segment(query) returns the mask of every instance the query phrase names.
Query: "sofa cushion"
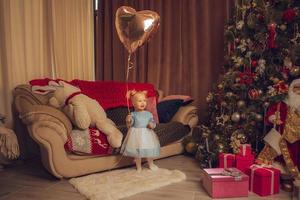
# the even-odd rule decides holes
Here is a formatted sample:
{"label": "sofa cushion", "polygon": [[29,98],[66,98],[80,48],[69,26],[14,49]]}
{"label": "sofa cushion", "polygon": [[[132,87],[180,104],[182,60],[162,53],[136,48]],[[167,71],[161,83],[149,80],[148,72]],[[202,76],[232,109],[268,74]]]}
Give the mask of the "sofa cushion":
{"label": "sofa cushion", "polygon": [[177,99],[173,99],[175,100],[168,100],[160,102],[157,105],[157,109],[159,120],[161,123],[165,123],[169,122],[179,109],[182,106],[183,100]]}
{"label": "sofa cushion", "polygon": [[[117,107],[119,108],[114,108],[106,110],[107,117],[113,121],[117,126],[121,126],[126,125],[126,124],[125,120],[127,115],[128,115],[128,111],[127,107]],[[130,112],[134,111],[132,110],[134,109],[130,108]]]}
{"label": "sofa cushion", "polygon": [[160,143],[161,146],[164,146],[174,142],[181,139],[185,136],[190,132],[190,127],[187,125],[183,125],[182,123],[173,121],[173,122],[166,123],[162,123],[158,124],[156,128],[154,130],[155,132],[158,136]]}
{"label": "sofa cushion", "polygon": [[184,101],[182,102],[182,106],[188,105],[189,104],[193,102],[194,100],[191,96],[185,95],[168,95],[170,96],[166,96],[159,101],[160,102],[172,100],[180,100]]}

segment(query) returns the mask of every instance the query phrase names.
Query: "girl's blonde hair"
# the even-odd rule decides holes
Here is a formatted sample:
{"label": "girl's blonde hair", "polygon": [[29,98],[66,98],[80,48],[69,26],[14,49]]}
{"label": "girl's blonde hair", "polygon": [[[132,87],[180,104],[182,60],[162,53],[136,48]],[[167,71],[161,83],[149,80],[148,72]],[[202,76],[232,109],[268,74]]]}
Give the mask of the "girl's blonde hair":
{"label": "girl's blonde hair", "polygon": [[145,90],[141,91],[133,90],[129,90],[126,95],[127,100],[128,99],[129,99],[133,100],[131,99],[136,95],[140,94],[145,95],[146,98],[147,96],[147,91]]}

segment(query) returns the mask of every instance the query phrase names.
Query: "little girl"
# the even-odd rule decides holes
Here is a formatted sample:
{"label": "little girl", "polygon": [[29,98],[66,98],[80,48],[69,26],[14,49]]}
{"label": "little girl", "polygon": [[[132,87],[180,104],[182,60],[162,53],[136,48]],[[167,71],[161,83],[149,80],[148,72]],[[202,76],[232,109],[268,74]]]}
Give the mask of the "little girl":
{"label": "little girl", "polygon": [[128,127],[130,127],[128,131],[127,135],[121,148],[121,153],[126,156],[134,157],[135,159],[136,167],[138,172],[141,172],[142,169],[141,164],[141,158],[147,158],[148,163],[150,170],[157,170],[158,168],[153,162],[153,157],[156,157],[160,155],[160,144],[157,136],[153,130],[155,128],[156,124],[153,119],[153,116],[151,112],[145,110],[147,105],[147,91],[136,91],[134,90],[129,92],[128,98],[130,98],[133,105],[135,111],[130,114],[126,117],[126,122]]}

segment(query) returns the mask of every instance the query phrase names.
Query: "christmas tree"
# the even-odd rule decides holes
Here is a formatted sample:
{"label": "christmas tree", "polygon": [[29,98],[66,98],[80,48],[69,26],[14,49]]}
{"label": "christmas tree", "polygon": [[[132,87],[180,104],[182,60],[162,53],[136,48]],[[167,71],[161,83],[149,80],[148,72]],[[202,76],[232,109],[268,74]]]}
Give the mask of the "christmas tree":
{"label": "christmas tree", "polygon": [[259,153],[263,145],[263,140],[268,128],[265,123],[264,117],[268,107],[271,103],[283,100],[287,95],[289,83],[294,79],[300,77],[300,34],[299,30],[300,22],[300,2],[289,0],[261,0],[243,1],[236,1],[235,14],[225,27],[225,51],[226,53],[223,73],[215,87],[207,96],[208,110],[208,115],[205,122],[200,126],[201,136],[195,130],[192,137],[186,139],[186,147],[187,151],[194,153],[203,167],[210,167],[216,165],[219,152],[237,152],[238,148],[241,143],[251,143],[252,149]]}

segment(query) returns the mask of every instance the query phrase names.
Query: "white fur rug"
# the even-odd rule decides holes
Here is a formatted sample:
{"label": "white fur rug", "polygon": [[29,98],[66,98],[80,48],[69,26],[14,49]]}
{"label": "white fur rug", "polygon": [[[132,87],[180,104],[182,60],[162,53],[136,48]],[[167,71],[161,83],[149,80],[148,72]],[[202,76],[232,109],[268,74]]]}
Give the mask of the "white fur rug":
{"label": "white fur rug", "polygon": [[77,178],[72,178],[69,182],[83,195],[87,198],[91,200],[115,200],[137,194],[143,192],[152,190],[174,183],[187,179],[184,173],[178,170],[171,170],[159,168],[157,171],[153,171],[144,168],[141,173],[137,173],[134,168],[127,168],[129,169],[115,170],[86,176]]}

